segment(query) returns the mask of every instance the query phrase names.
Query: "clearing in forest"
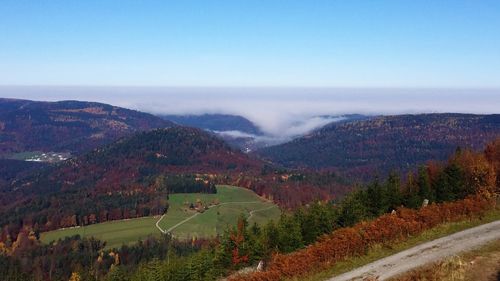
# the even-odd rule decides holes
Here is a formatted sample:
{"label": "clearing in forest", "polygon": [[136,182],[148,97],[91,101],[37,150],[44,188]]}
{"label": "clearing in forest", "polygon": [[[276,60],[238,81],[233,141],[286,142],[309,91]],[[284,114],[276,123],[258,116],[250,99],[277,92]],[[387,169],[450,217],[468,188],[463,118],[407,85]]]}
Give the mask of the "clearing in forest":
{"label": "clearing in forest", "polygon": [[107,248],[119,247],[123,244],[133,243],[150,235],[158,236],[163,232],[169,232],[178,238],[205,237],[212,237],[223,232],[227,228],[235,225],[239,216],[243,214],[250,224],[256,223],[260,224],[272,219],[277,220],[281,213],[280,209],[273,203],[265,200],[250,190],[244,188],[222,185],[217,187],[217,194],[190,193],[184,194],[171,194],[168,201],[169,205],[167,213],[162,217],[148,217],[106,222],[82,227],[63,229],[42,233],[41,240],[46,243],[62,238],[79,234],[83,237],[94,237],[107,243]]}

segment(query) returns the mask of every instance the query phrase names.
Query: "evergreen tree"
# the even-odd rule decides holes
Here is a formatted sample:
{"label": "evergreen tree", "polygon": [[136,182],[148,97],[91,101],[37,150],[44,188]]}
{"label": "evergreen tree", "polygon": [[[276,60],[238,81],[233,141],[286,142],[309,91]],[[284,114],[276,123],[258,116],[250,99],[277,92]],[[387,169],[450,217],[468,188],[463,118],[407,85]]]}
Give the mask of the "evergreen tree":
{"label": "evergreen tree", "polygon": [[265,234],[264,243],[265,247],[267,251],[266,255],[270,256],[272,252],[276,251],[278,250],[279,240],[279,231],[274,221],[271,220],[269,223],[267,223],[264,229],[264,236]]}
{"label": "evergreen tree", "polygon": [[303,246],[302,235],[300,225],[296,220],[294,220],[293,216],[287,215],[282,215],[279,224],[278,228],[279,234],[279,242],[278,247],[281,252],[288,253],[298,249]]}
{"label": "evergreen tree", "polygon": [[366,190],[368,211],[373,218],[388,211],[389,207],[388,200],[384,186],[380,184],[378,178],[373,181],[373,182],[369,184]]}
{"label": "evergreen tree", "polygon": [[391,172],[386,182],[385,187],[387,200],[387,204],[390,210],[391,209],[395,209],[402,205],[402,197],[400,183],[400,178],[395,172]]}
{"label": "evergreen tree", "polygon": [[339,209],[339,213],[337,219],[337,225],[344,227],[351,226],[358,222],[368,218],[369,217],[369,213],[366,202],[367,202],[366,196],[365,192],[359,190],[351,193],[346,196],[340,205]]}
{"label": "evergreen tree", "polygon": [[435,185],[436,194],[436,198],[438,202],[451,201],[461,198],[465,197],[467,194],[465,186],[464,177],[463,173],[460,167],[456,163],[451,163],[441,172]]}
{"label": "evergreen tree", "polygon": [[419,189],[417,183],[415,182],[413,173],[409,173],[408,176],[406,187],[403,194],[403,205],[409,208],[417,208],[421,206],[423,198],[422,200],[419,195]]}
{"label": "evergreen tree", "polygon": [[435,196],[431,187],[431,185],[429,177],[427,170],[425,166],[421,166],[418,170],[418,177],[417,181],[418,187],[418,194],[421,200],[428,199],[430,202],[435,201]]}
{"label": "evergreen tree", "polygon": [[445,168],[445,172],[447,175],[449,184],[454,195],[452,200],[455,200],[463,198],[467,196],[467,192],[465,184],[465,179],[464,174],[461,168],[456,163],[452,163],[447,167]]}
{"label": "evergreen tree", "polygon": [[302,237],[304,244],[309,244],[314,242],[322,234],[331,232],[335,225],[336,218],[336,214],[333,206],[329,203],[316,202],[311,204],[307,210],[300,209],[295,212],[294,216],[296,221],[301,225],[301,229]]}
{"label": "evergreen tree", "polygon": [[452,189],[450,183],[449,183],[447,174],[445,172],[441,172],[439,175],[437,180],[435,184],[436,200],[438,202],[442,202],[450,200],[452,196]]}

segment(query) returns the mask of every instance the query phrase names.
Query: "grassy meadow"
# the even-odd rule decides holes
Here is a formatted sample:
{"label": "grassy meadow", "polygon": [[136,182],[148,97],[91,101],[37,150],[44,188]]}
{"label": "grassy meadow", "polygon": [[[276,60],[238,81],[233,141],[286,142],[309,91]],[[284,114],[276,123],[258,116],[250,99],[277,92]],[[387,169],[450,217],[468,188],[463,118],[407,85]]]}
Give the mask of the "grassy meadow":
{"label": "grassy meadow", "polygon": [[[164,230],[169,230],[176,238],[205,237],[212,237],[223,232],[227,228],[235,225],[239,216],[244,215],[248,220],[250,224],[257,223],[264,223],[271,219],[278,219],[281,213],[280,209],[271,202],[265,201],[250,190],[238,187],[218,185],[216,194],[202,194],[198,193],[184,194],[170,194],[169,199],[169,208],[166,214],[160,221],[158,225]],[[107,242],[107,248],[119,247],[123,244],[130,244],[151,235],[159,236],[161,233],[155,224],[161,217],[146,217],[140,218],[106,222],[83,227],[63,229],[42,233],[40,238],[45,244],[68,236],[79,235],[83,237],[93,237]],[[202,213],[190,209],[189,204],[199,202],[212,207]]]}

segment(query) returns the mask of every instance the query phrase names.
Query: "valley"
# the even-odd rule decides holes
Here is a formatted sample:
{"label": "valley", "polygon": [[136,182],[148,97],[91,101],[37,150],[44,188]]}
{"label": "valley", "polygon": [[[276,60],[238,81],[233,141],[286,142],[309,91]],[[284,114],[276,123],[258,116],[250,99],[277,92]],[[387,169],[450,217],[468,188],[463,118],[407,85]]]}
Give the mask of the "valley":
{"label": "valley", "polygon": [[[27,101],[19,101],[23,106],[7,115],[10,125],[2,127],[2,140],[16,135],[21,140],[37,128],[48,128],[49,139],[63,129],[68,140],[73,133],[81,141],[95,137],[91,132],[110,131],[105,124],[121,129],[98,142],[88,142],[86,146],[67,146],[60,150],[57,143],[29,142],[5,143],[0,165],[0,274],[3,264],[27,274],[50,273],[57,267],[58,274],[46,280],[66,280],[81,268],[95,276],[84,280],[106,280],[118,272],[131,271],[134,277],[121,277],[109,280],[149,280],[149,274],[173,281],[187,270],[196,276],[187,280],[216,280],[267,259],[267,271],[249,275],[250,280],[278,280],[281,275],[297,278],[315,274],[315,268],[363,253],[377,243],[396,244],[401,237],[417,237],[421,232],[443,224],[480,218],[493,208],[491,199],[498,193],[500,148],[498,115],[426,114],[370,117],[355,115],[336,121],[297,139],[251,152],[227,139],[218,129],[256,128],[238,116],[210,115],[179,117],[173,122],[137,112],[126,112],[125,116],[115,116],[116,107],[83,102],[33,104]],[[79,120],[80,136],[66,120]],[[54,123],[54,112],[68,114],[63,118]],[[190,122],[198,128],[186,127],[181,122]],[[421,208],[424,201],[431,205]]]}

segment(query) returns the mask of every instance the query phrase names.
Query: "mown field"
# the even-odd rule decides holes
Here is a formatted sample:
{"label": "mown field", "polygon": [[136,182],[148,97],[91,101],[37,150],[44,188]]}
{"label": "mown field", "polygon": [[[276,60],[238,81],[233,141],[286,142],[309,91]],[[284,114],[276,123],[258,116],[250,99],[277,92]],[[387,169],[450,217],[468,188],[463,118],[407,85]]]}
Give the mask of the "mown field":
{"label": "mown field", "polygon": [[[204,237],[211,237],[236,224],[238,217],[243,214],[248,220],[250,224],[266,222],[271,219],[278,219],[281,213],[280,209],[272,203],[264,200],[248,189],[229,186],[217,186],[217,194],[170,194],[168,212],[159,223],[160,228],[171,233],[177,238]],[[83,227],[64,229],[41,233],[41,239],[45,244],[67,236],[80,235],[84,237],[93,237],[107,242],[107,248],[119,247],[123,244],[129,244],[145,238],[149,235],[159,236],[161,233],[155,224],[161,217],[147,217],[133,219],[107,222]],[[189,209],[191,203],[196,204],[197,201],[212,207],[202,213]],[[216,201],[219,205],[213,205]]]}

